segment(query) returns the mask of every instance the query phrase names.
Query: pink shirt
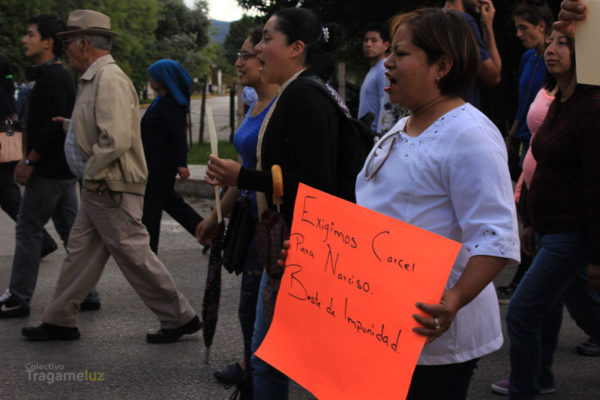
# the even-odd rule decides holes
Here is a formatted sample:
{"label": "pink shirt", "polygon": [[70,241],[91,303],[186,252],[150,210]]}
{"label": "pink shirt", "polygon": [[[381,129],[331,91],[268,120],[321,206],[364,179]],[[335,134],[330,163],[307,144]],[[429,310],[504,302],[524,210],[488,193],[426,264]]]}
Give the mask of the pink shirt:
{"label": "pink shirt", "polygon": [[[530,106],[527,116],[527,125],[532,135],[531,140],[532,141],[543,122],[548,111],[550,105],[555,98],[543,87],[537,94]],[[515,199],[518,203],[520,195],[523,179],[528,188],[530,186],[535,170],[537,163],[531,151],[531,147],[530,145],[523,161],[522,172],[515,191]]]}

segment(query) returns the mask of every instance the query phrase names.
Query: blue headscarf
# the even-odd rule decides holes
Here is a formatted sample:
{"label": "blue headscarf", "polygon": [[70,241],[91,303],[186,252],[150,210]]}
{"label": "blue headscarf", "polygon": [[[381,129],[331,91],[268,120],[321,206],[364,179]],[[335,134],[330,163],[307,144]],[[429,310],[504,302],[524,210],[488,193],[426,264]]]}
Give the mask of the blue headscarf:
{"label": "blue headscarf", "polygon": [[190,87],[192,83],[192,79],[188,72],[176,61],[169,59],[162,59],[152,64],[148,69],[149,72],[153,79],[167,90],[175,99],[178,104],[183,105],[189,105],[190,101]]}

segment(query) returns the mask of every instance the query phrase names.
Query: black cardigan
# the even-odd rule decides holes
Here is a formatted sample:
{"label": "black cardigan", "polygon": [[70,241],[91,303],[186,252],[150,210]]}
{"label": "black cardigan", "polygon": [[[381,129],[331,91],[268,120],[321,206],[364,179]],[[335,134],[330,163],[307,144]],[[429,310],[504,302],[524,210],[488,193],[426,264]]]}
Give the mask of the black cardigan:
{"label": "black cardigan", "polygon": [[168,94],[160,98],[152,109],[147,110],[142,119],[141,124],[141,133],[147,166],[149,170],[156,169],[170,169],[174,170],[178,167],[183,167],[187,166],[186,120],[187,106],[182,106],[177,103],[172,95]]}
{"label": "black cardigan", "polygon": [[[283,203],[281,210],[286,222],[291,226],[294,205],[297,189],[300,182],[337,196],[338,113],[332,101],[318,88],[297,78],[281,94],[267,126],[263,139],[261,151],[261,171],[242,168],[238,178],[239,188],[265,192],[270,208],[272,205],[272,185],[271,166],[277,164],[281,165],[284,187]],[[304,71],[299,78],[309,75],[310,71]]]}
{"label": "black cardigan", "polygon": [[27,120],[27,152],[34,150],[42,156],[32,174],[51,179],[67,179],[73,177],[65,158],[64,149],[65,134],[62,128],[62,124],[58,122],[52,122],[52,118],[56,116],[70,117],[73,109],[75,98],[75,87],[71,76],[62,64],[56,63],[49,66],[44,66],[29,97],[29,110]]}

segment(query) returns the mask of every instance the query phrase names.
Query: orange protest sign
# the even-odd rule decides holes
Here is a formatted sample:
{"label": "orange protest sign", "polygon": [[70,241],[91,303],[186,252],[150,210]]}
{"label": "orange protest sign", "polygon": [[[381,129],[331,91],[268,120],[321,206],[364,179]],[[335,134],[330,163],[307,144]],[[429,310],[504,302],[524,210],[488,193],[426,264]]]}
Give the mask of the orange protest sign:
{"label": "orange protest sign", "polygon": [[291,244],[270,330],[255,354],[287,375],[318,397],[324,399],[402,399],[406,397],[413,371],[426,338],[412,332],[412,328],[418,325],[411,315],[421,312],[415,307],[415,302],[438,303],[461,244],[362,207],[301,184],[298,189],[290,238]]}

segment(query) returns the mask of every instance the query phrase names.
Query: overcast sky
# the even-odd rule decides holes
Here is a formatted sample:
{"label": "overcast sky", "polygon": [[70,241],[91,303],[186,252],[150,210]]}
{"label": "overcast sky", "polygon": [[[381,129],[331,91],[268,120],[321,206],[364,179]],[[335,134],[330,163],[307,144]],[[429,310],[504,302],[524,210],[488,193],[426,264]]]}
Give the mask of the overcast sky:
{"label": "overcast sky", "polygon": [[[237,0],[208,0],[209,8],[209,18],[218,20],[223,21],[233,21],[238,20],[242,17],[243,11],[238,5]],[[184,0],[185,4],[190,8],[194,8],[194,0]]]}

